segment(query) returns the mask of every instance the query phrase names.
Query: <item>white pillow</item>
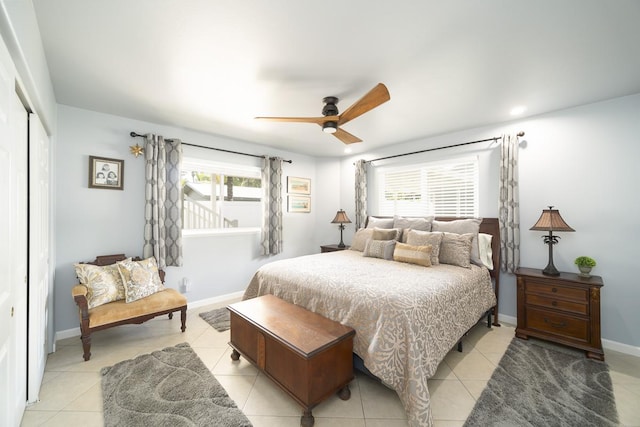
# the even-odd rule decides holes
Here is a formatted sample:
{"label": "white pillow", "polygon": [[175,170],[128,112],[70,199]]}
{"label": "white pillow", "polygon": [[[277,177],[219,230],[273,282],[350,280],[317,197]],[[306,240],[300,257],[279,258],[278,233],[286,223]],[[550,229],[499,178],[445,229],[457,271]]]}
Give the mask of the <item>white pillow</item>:
{"label": "white pillow", "polygon": [[479,251],[479,255],[483,265],[487,267],[489,270],[493,270],[492,248],[491,244],[493,235],[483,233],[479,233],[478,236]]}
{"label": "white pillow", "polygon": [[363,257],[372,257],[379,258],[387,260],[393,260],[393,256],[396,242],[396,240],[377,240],[369,239],[366,244],[365,249],[363,252]]}

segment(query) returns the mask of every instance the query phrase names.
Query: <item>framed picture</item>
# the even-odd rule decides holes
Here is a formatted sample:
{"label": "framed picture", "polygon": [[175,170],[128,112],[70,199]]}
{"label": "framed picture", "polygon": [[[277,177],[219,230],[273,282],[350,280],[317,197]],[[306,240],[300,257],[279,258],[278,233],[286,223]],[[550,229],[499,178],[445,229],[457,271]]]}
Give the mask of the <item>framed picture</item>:
{"label": "framed picture", "polygon": [[89,156],[89,188],[97,188],[123,190],[124,166],[124,160],[112,159],[93,156]]}
{"label": "framed picture", "polygon": [[288,212],[297,213],[309,213],[311,209],[311,198],[308,196],[293,196],[289,195],[288,198]]}
{"label": "framed picture", "polygon": [[311,189],[310,185],[311,185],[310,179],[304,178],[295,177],[287,176],[287,192],[295,194],[307,194],[307,195],[311,193]]}

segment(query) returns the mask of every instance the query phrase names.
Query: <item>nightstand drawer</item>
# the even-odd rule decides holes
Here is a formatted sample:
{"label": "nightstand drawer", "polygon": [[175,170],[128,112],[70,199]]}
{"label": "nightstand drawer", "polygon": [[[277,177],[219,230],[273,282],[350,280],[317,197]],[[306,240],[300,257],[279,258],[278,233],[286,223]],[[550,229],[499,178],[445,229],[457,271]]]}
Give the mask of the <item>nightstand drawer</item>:
{"label": "nightstand drawer", "polygon": [[567,316],[549,311],[536,309],[532,307],[527,307],[526,324],[528,329],[552,333],[559,336],[563,336],[582,341],[588,342],[589,336],[589,324],[587,319],[583,319]]}
{"label": "nightstand drawer", "polygon": [[589,300],[588,289],[580,288],[565,287],[560,284],[557,285],[540,282],[533,280],[527,281],[527,294],[531,294],[533,293],[540,294],[556,298],[556,297],[570,299],[577,301],[582,301],[586,303]]}
{"label": "nightstand drawer", "polygon": [[526,305],[533,305],[555,309],[578,314],[587,315],[588,313],[588,304],[565,300],[534,294],[526,294]]}

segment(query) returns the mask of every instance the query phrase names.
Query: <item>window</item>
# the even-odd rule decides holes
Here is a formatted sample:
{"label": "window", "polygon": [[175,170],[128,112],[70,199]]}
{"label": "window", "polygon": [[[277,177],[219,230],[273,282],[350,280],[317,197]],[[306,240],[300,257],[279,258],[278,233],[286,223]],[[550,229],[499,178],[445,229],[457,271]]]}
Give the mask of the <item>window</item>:
{"label": "window", "polygon": [[441,162],[401,167],[386,167],[379,169],[376,173],[376,177],[378,192],[378,215],[384,215],[425,216],[430,215],[464,217],[478,217],[478,159],[474,158],[454,161],[445,163]]}
{"label": "window", "polygon": [[260,168],[251,166],[231,165],[193,159],[184,159],[181,174],[181,183],[183,198],[183,230],[201,230],[260,227],[262,219],[262,206],[261,202],[262,194]]}

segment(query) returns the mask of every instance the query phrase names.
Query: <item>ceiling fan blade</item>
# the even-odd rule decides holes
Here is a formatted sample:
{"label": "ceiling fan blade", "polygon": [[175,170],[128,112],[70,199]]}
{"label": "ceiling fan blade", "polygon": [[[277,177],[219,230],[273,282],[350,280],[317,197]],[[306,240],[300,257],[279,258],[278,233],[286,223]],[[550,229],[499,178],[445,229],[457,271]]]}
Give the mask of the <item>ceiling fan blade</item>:
{"label": "ceiling fan blade", "polygon": [[351,144],[353,143],[362,142],[362,140],[348,132],[340,128],[337,129],[337,130],[333,135],[345,144]]}
{"label": "ceiling fan blade", "polygon": [[277,122],[290,122],[309,123],[313,123],[321,125],[328,121],[338,121],[340,116],[327,116],[325,117],[255,117],[255,119],[260,120],[272,121]]}
{"label": "ceiling fan blade", "polygon": [[352,105],[340,115],[339,125],[344,124],[365,113],[390,100],[390,96],[388,90],[384,84],[380,83]]}

